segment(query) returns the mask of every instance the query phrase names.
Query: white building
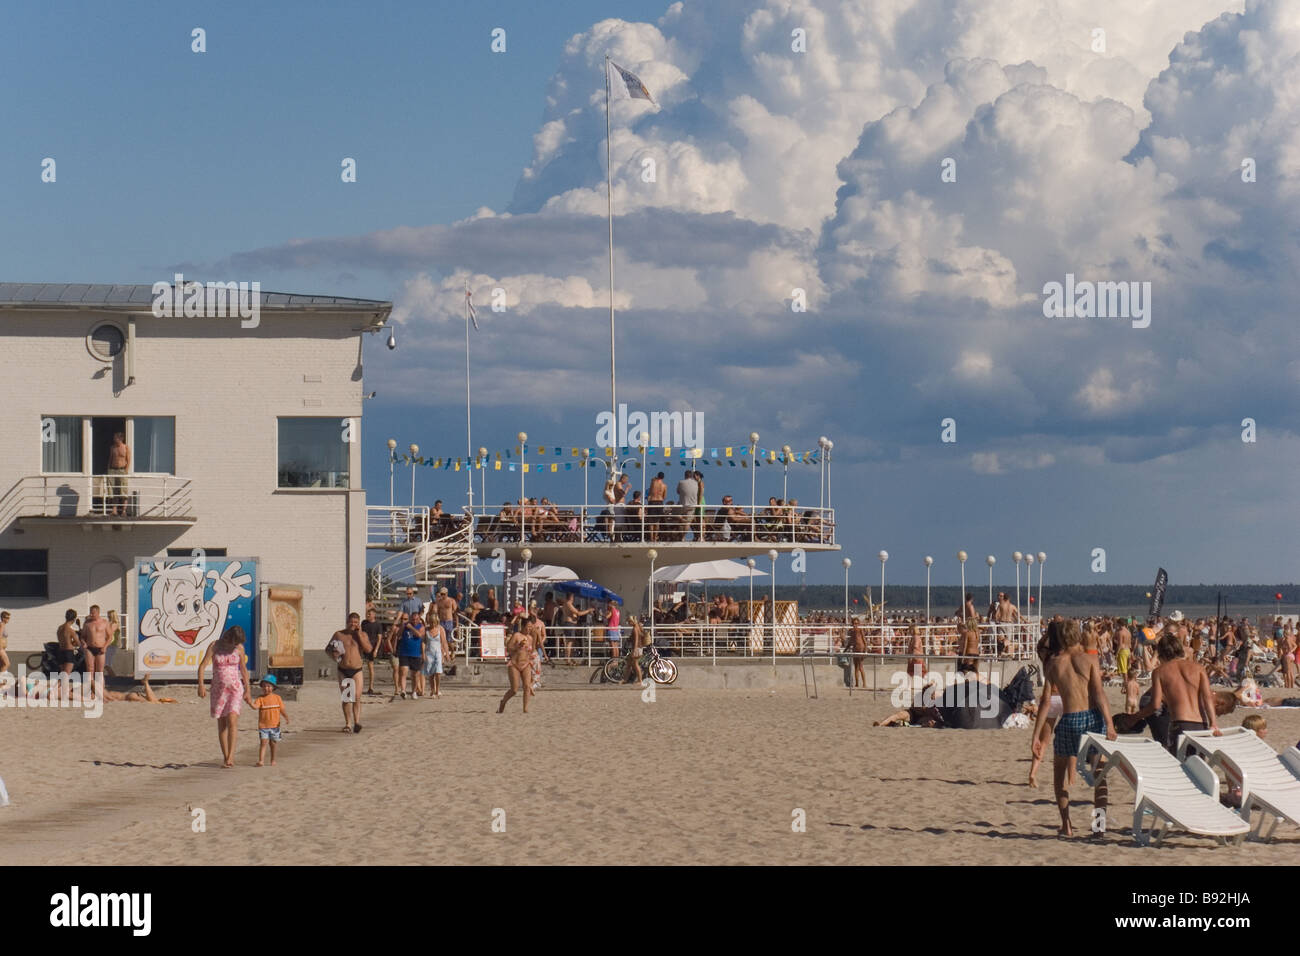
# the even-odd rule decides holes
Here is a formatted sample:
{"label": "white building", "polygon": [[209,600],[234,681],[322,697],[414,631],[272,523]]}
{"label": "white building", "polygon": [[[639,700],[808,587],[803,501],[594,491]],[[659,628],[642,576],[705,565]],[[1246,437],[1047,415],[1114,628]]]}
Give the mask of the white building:
{"label": "white building", "polygon": [[[121,612],[127,649],[136,645],[136,557],[171,555],[187,559],[200,548],[210,561],[226,555],[258,557],[258,585],[304,585],[303,616],[306,648],[320,648],[352,609],[364,609],[366,513],[361,479],[362,340],[387,321],[391,302],[257,292],[260,315],[255,327],[239,318],[156,317],[151,286],[0,284],[0,340],[3,344],[3,412],[0,429],[0,607],[11,610],[10,649],[35,650],[51,639],[69,607],[83,616],[91,604]],[[132,455],[124,490],[106,477],[109,446],[120,431]]]}

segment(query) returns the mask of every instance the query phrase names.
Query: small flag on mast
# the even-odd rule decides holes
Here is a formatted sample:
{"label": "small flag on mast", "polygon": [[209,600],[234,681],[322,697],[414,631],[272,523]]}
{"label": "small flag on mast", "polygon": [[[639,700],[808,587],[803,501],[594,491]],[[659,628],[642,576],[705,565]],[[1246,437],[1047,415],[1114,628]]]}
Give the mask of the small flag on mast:
{"label": "small flag on mast", "polygon": [[475,330],[479,329],[476,317],[476,311],[472,302],[472,294],[467,285],[465,295],[468,315],[472,322]]}
{"label": "small flag on mast", "polygon": [[648,89],[637,76],[611,60],[610,62],[621,76],[630,97],[644,99],[655,102]]}

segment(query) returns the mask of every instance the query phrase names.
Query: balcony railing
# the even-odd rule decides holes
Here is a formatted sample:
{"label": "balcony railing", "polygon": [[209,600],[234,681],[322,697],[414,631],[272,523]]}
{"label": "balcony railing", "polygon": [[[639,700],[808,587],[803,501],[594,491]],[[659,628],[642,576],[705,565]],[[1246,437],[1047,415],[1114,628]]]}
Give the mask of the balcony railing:
{"label": "balcony railing", "polygon": [[[676,504],[647,507],[600,504],[530,506],[525,516],[515,506],[507,510],[477,506],[472,509],[474,543],[520,542],[657,544],[679,542],[835,545],[833,508],[772,509],[767,506],[706,505],[702,514],[696,508],[689,514]],[[428,507],[393,507],[372,505],[367,507],[367,542],[369,547],[390,548],[441,539],[462,528],[470,509],[439,515],[431,513]]]}
{"label": "balcony railing", "polygon": [[475,539],[481,543],[518,541],[592,543],[632,543],[641,544],[683,542],[809,544],[834,545],[834,509],[828,508],[710,505],[701,508],[666,503],[662,505],[562,505],[530,506],[523,515],[517,506],[509,509],[475,506]]}
{"label": "balcony railing", "polygon": [[191,479],[162,474],[131,474],[127,475],[42,475],[20,478],[0,500],[0,530],[19,518],[43,518],[77,520],[108,520],[135,521],[194,520]]}

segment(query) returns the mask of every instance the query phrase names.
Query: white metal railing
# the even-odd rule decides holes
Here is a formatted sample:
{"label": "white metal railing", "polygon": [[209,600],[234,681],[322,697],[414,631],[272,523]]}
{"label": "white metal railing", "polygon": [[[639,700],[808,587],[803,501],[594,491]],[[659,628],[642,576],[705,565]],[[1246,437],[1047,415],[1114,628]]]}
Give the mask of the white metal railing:
{"label": "white metal railing", "polygon": [[405,507],[395,507],[367,505],[367,546],[409,545],[428,540],[430,528],[430,510],[427,506]]}
{"label": "white metal railing", "polygon": [[193,519],[194,515],[191,479],[164,474],[130,474],[126,475],[39,475],[20,478],[0,500],[0,529],[19,517],[42,517],[76,519],[118,517],[128,520]]}
{"label": "white metal railing", "polygon": [[[475,559],[472,538],[472,525],[462,517],[458,525],[449,533],[435,539],[409,538],[404,541],[410,546],[385,558],[369,569],[372,581],[382,586],[393,583],[417,585],[429,584],[441,575],[452,576],[455,572],[469,570]],[[426,521],[425,528],[437,529],[436,523],[431,526]]]}
{"label": "white metal railing", "polygon": [[592,543],[657,543],[697,541],[749,543],[834,544],[834,509],[828,508],[781,507],[711,504],[701,508],[668,503],[643,506],[624,503],[613,505],[604,502],[594,505],[530,505],[525,510],[516,505],[505,508],[477,505],[472,509],[477,542],[521,541]]}
{"label": "white metal railing", "polygon": [[[904,626],[886,626],[883,636],[879,625],[862,625],[867,651],[854,656],[850,646],[851,624],[776,624],[774,644],[772,624],[739,622],[719,624],[656,624],[653,629],[646,626],[656,645],[678,657],[718,660],[766,659],[774,662],[857,656],[877,662],[915,657],[941,662],[970,657],[982,660],[1032,660],[1040,632],[1037,622],[979,625],[979,655],[965,655],[958,643],[958,624],[917,625],[922,637],[922,652],[914,654],[909,650],[911,637]],[[592,664],[609,658],[612,646],[605,626],[558,626],[547,629],[547,653],[550,658]],[[467,660],[482,660],[478,626],[463,624],[457,627],[458,643]],[[632,632],[630,625],[622,627],[623,650]]]}

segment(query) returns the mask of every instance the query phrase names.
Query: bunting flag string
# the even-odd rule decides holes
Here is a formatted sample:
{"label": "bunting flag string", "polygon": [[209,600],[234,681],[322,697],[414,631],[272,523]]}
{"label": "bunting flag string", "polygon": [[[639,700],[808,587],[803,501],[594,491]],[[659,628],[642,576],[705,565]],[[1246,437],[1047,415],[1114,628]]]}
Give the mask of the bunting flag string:
{"label": "bunting flag string", "polygon": [[[468,458],[451,455],[394,455],[392,460],[403,465],[427,467],[441,470],[486,469],[514,472],[519,469],[528,474],[557,474],[587,467],[595,468],[604,467],[604,458],[632,457],[631,465],[638,470],[642,467],[641,448],[632,446],[583,447],[569,446],[569,458],[585,460],[558,462],[527,462],[528,455],[558,459],[564,455],[564,446],[540,445],[509,446],[481,457]],[[815,466],[823,463],[818,450],[785,453],[777,449],[743,446],[696,447],[650,446],[645,449],[645,468],[724,466],[756,467],[797,464]]]}

